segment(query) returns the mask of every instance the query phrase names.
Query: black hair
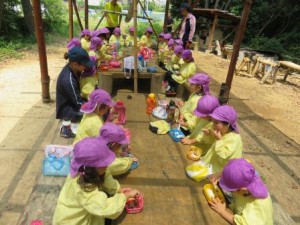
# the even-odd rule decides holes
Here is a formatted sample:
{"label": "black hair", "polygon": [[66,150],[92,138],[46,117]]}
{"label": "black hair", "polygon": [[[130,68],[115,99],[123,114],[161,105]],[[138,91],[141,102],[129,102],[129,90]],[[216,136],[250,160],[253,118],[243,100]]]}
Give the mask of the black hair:
{"label": "black hair", "polygon": [[192,12],[192,8],[191,7],[188,3],[189,2],[185,1],[180,5],[180,9],[186,9],[190,14]]}
{"label": "black hair", "polygon": [[104,181],[104,178],[105,174],[99,176],[96,170],[97,169],[93,167],[81,166],[79,169],[80,176],[79,177],[77,180],[77,182],[80,186],[83,191],[87,192],[91,192],[95,190],[97,187],[98,191],[101,187]]}
{"label": "black hair", "polygon": [[220,121],[221,123],[227,126],[228,126],[228,132],[231,132],[235,130],[233,128],[228,122],[224,121]]}
{"label": "black hair", "polygon": [[64,59],[67,60],[69,59],[68,53],[66,51],[63,56]]}

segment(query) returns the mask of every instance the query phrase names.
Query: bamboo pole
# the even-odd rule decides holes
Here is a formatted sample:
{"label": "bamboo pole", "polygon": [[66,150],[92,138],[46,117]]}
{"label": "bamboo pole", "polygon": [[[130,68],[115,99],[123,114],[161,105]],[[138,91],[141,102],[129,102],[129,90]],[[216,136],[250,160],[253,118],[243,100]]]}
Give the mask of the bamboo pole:
{"label": "bamboo pole", "polygon": [[88,0],[85,0],[85,28],[88,29],[89,29],[89,20],[88,5]]}
{"label": "bamboo pole", "polygon": [[230,91],[233,79],[233,77],[235,69],[239,54],[240,48],[244,35],[251,7],[253,0],[245,0],[244,2],[244,6],[239,27],[235,34],[234,42],[233,47],[233,51],[227,75],[225,84],[226,86],[226,90],[224,94],[224,96],[219,96],[221,97],[227,101],[228,101]]}
{"label": "bamboo pole", "polygon": [[166,0],[165,13],[164,22],[163,31],[166,32],[167,28],[166,30],[167,26],[168,14],[169,10],[170,0]]}
{"label": "bamboo pole", "polygon": [[[151,26],[156,37],[158,40],[158,35],[155,30],[151,20],[148,20],[150,25]],[[140,0],[138,0],[139,3],[147,18],[149,18],[149,17],[146,11],[145,10],[145,9],[141,3]]]}
{"label": "bamboo pole", "polygon": [[104,13],[95,27],[94,30],[97,30],[99,26],[105,17],[106,13]]}
{"label": "bamboo pole", "polygon": [[80,17],[77,6],[76,0],[73,0],[73,3],[74,9],[78,22],[79,25],[81,30],[83,30],[83,27]]}
{"label": "bamboo pole", "polygon": [[134,25],[134,93],[137,93],[138,91],[138,73],[137,69],[138,65],[137,60],[137,1],[139,0],[133,0],[133,4],[134,10],[133,9]]}
{"label": "bamboo pole", "polygon": [[207,46],[208,51],[212,45],[213,37],[214,39],[215,29],[217,24],[218,18],[216,14],[214,17],[214,18],[209,34],[209,38]]}
{"label": "bamboo pole", "polygon": [[34,20],[36,37],[37,41],[38,49],[40,64],[41,77],[42,95],[42,99],[43,103],[50,103],[51,101],[49,87],[50,82],[50,78],[48,74],[47,59],[46,53],[46,49],[44,35],[42,19],[41,10],[40,0],[33,0],[32,2],[33,8]]}
{"label": "bamboo pole", "polygon": [[74,35],[73,26],[73,9],[72,0],[68,0],[69,12],[69,39],[72,39]]}

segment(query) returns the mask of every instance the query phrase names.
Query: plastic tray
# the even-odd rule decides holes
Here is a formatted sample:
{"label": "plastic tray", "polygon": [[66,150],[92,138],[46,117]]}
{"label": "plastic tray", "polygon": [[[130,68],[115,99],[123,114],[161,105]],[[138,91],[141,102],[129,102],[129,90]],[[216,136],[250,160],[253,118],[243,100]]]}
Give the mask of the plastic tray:
{"label": "plastic tray", "polygon": [[169,134],[174,141],[176,142],[180,142],[185,136],[183,133],[183,132],[176,128],[172,129],[169,131]]}

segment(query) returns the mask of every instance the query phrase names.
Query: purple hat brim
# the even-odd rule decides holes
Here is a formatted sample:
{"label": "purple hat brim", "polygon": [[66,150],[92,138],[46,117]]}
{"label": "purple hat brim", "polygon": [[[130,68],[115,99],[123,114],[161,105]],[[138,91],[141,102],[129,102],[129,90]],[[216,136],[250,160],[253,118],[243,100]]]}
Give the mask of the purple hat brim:
{"label": "purple hat brim", "polygon": [[247,189],[255,199],[256,198],[262,199],[267,197],[268,196],[268,192],[267,188],[259,176],[255,176],[253,182],[246,187]]}
{"label": "purple hat brim", "polygon": [[239,189],[234,188],[236,189],[228,187],[225,183],[223,178],[222,175],[219,181],[219,184],[222,190],[229,192],[237,191]]}
{"label": "purple hat brim", "polygon": [[198,116],[196,117],[201,117],[202,118],[210,115],[208,114],[204,114],[200,112],[196,109],[195,109],[193,113],[194,113],[194,115]]}
{"label": "purple hat brim", "polygon": [[88,114],[93,113],[97,106],[97,105],[96,103],[93,107],[92,102],[89,101],[85,103],[85,109],[82,109],[81,107],[80,112],[82,112],[86,114]]}

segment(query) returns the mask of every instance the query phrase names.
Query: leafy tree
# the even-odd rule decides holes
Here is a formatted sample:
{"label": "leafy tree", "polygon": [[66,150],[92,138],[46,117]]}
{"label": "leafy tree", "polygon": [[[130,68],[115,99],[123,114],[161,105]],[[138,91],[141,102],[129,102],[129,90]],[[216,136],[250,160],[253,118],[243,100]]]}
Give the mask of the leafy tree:
{"label": "leafy tree", "polygon": [[32,34],[34,33],[34,28],[33,11],[32,6],[30,0],[21,0],[22,7],[24,16],[25,22],[27,29],[31,35]]}

